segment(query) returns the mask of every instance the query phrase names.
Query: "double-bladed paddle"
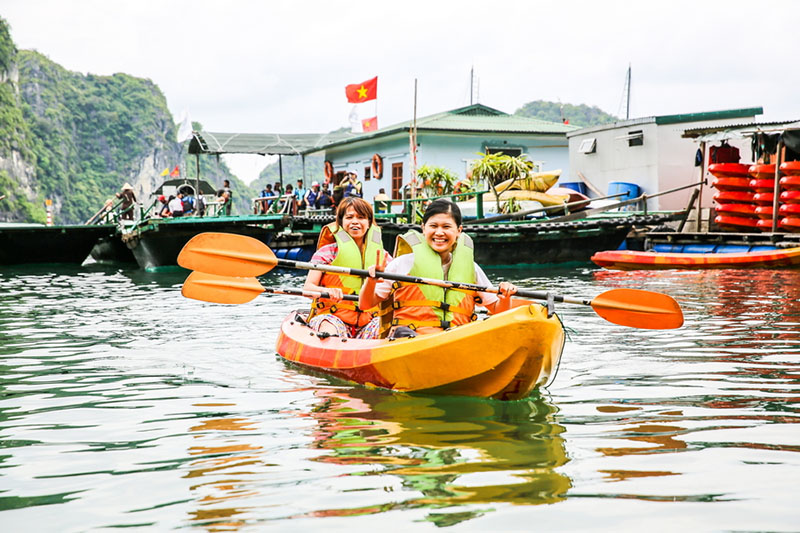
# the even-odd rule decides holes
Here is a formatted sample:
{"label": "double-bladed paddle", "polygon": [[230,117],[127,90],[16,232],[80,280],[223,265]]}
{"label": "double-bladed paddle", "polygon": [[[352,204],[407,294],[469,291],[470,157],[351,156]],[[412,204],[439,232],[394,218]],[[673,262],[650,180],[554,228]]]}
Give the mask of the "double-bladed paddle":
{"label": "double-bladed paddle", "polygon": [[[357,269],[277,258],[267,245],[251,237],[233,234],[208,232],[196,235],[184,247],[178,257],[178,264],[182,267],[204,273],[243,278],[253,278],[264,274],[276,267],[313,270],[363,277],[370,276],[367,270]],[[518,289],[515,295],[523,298],[589,306],[601,317],[615,324],[645,329],[674,329],[683,325],[683,314],[677,302],[669,296],[661,293],[632,289],[615,289],[607,291],[590,300],[568,297],[545,292]],[[380,272],[378,278],[410,283],[436,285],[440,287],[459,290],[500,293],[498,288],[459,282]],[[251,284],[259,281],[250,279],[245,282]]]}
{"label": "double-bladed paddle", "polygon": [[[287,288],[265,287],[254,277],[234,277],[211,274],[194,270],[185,280],[182,289],[182,295],[186,297],[207,302],[227,304],[240,304],[249,302],[260,294],[265,293],[281,294],[314,298],[330,298],[330,294],[326,292],[309,291],[298,289]],[[343,295],[343,300],[358,302],[358,295]]]}

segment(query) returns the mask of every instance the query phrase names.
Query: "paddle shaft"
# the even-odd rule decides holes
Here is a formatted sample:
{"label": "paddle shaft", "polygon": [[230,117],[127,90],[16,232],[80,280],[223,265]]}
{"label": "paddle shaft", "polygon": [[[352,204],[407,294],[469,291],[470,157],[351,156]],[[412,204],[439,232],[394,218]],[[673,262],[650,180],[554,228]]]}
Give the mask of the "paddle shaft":
{"label": "paddle shaft", "polygon": [[[417,284],[427,284],[455,290],[496,293],[501,292],[498,287],[487,287],[479,285],[461,282],[418,277],[379,271],[375,278],[379,278]],[[277,267],[312,270],[355,276],[364,278],[370,276],[367,270],[290,260],[275,258]],[[546,292],[518,289],[515,295],[519,297],[541,300],[551,299],[555,302],[585,305],[590,305],[592,301],[556,295]]]}
{"label": "paddle shaft", "polygon": [[[296,296],[303,296],[311,298],[317,298],[330,299],[330,295],[328,292],[308,291],[299,289],[281,288],[263,287],[264,292],[278,294],[282,294]],[[343,300],[358,302],[358,295],[343,295]]]}

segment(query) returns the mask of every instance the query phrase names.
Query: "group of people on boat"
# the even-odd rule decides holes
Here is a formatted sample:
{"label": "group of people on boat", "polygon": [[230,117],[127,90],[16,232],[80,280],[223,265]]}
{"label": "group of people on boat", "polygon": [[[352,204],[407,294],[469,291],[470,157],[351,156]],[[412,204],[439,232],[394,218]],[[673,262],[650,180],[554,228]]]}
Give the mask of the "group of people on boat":
{"label": "group of people on boat", "polygon": [[[457,205],[448,199],[435,199],[427,207],[423,216],[421,233],[413,230],[397,238],[393,257],[384,249],[380,229],[376,224],[371,206],[360,197],[346,197],[339,203],[336,213],[336,221],[322,229],[312,263],[367,270],[370,276],[363,280],[355,276],[310,270],[303,289],[317,293],[328,293],[326,298],[319,297],[314,300],[308,320],[309,326],[319,332],[344,337],[364,339],[408,337],[438,332],[476,320],[475,305],[485,307],[491,315],[512,308],[512,296],[518,289],[507,281],[499,284],[499,294],[448,289],[431,285],[389,281],[381,278],[381,272],[488,286],[492,284],[475,260],[472,239],[463,231],[461,214]],[[345,295],[358,295],[358,302],[346,300]]]}

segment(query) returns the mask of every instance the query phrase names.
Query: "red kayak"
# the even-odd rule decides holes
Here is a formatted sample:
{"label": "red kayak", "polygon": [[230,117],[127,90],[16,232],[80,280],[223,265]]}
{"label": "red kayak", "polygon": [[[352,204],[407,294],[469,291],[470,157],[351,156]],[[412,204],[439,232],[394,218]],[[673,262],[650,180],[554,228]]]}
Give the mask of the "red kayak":
{"label": "red kayak", "polygon": [[769,218],[759,219],[757,225],[758,229],[763,232],[772,232],[772,217]]}
{"label": "red kayak", "polygon": [[782,203],[800,203],[800,190],[786,190],[780,193],[779,200]]}
{"label": "red kayak", "polygon": [[792,232],[800,232],[800,217],[786,217],[779,220],[778,227],[787,231]]}
{"label": "red kayak", "polygon": [[783,189],[792,190],[796,190],[800,189],[800,175],[790,175],[780,178],[780,185]]}
{"label": "red kayak", "polygon": [[779,214],[783,217],[795,217],[800,216],[800,204],[794,203],[789,203],[779,206]]}
{"label": "red kayak", "polygon": [[748,172],[751,177],[758,179],[763,179],[774,178],[776,169],[774,164],[756,164],[749,167]]}
{"label": "red kayak", "polygon": [[757,216],[756,211],[756,206],[752,204],[736,203],[726,203],[717,205],[715,208],[718,213],[725,214],[730,214],[736,216]]}
{"label": "red kayak", "polygon": [[800,161],[790,161],[780,164],[780,171],[785,175],[800,176]]}
{"label": "red kayak", "polygon": [[767,205],[772,206],[774,199],[774,192],[759,192],[754,195],[753,200],[755,203],[762,206]]}
{"label": "red kayak", "polygon": [[711,174],[718,178],[735,177],[739,177],[744,178],[749,176],[748,171],[750,166],[737,163],[716,163],[709,165],[708,170]]}
{"label": "red kayak", "polygon": [[758,192],[774,192],[774,179],[754,179],[756,178],[750,180],[749,184],[750,188]]}
{"label": "red kayak", "polygon": [[717,225],[734,229],[738,229],[742,227],[756,228],[758,219],[745,217],[722,215],[717,215],[714,220]]}
{"label": "red kayak", "polygon": [[754,192],[741,191],[720,191],[714,195],[713,200],[718,203],[750,203],[754,201]]}
{"label": "red kayak", "polygon": [[650,270],[673,269],[712,269],[735,268],[779,268],[800,266],[800,247],[786,249],[752,252],[730,253],[673,253],[645,252],[625,250],[605,251],[595,253],[591,258],[593,262],[604,268],[616,270]]}
{"label": "red kayak", "polygon": [[713,182],[712,186],[721,191],[733,191],[737,190],[750,191],[750,179],[739,177],[717,177]]}
{"label": "red kayak", "polygon": [[758,218],[765,219],[772,219],[773,209],[773,205],[762,205],[764,206],[759,206],[755,208],[755,214]]}

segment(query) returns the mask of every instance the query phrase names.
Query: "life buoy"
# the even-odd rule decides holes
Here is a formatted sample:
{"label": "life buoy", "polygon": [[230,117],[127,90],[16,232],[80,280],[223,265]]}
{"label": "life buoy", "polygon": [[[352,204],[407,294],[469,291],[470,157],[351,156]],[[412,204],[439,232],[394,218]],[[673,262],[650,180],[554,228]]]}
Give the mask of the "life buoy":
{"label": "life buoy", "polygon": [[324,163],[324,176],[330,180],[333,176],[334,172],[332,163],[329,161],[327,159]]}
{"label": "life buoy", "polygon": [[379,179],[382,177],[383,169],[383,164],[381,156],[380,157],[377,153],[372,156],[371,165],[371,169],[372,175],[375,179]]}

